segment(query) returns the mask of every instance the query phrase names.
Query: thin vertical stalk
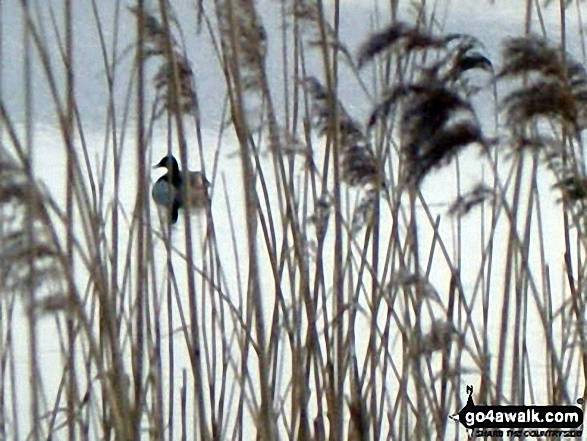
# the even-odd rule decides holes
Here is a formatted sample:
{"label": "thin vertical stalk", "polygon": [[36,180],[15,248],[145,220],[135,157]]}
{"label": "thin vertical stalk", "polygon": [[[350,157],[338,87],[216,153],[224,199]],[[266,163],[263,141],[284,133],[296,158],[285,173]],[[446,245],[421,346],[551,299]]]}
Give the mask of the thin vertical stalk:
{"label": "thin vertical stalk", "polygon": [[[421,364],[421,360],[423,352],[421,347],[422,329],[422,307],[423,295],[421,287],[423,284],[417,283],[413,295],[415,299],[413,306],[414,308],[414,330],[409,343],[412,350],[413,372],[418,410],[416,417],[416,439],[430,439],[426,417],[426,400],[424,399],[426,386],[424,381]],[[416,205],[418,189],[412,188],[409,193],[410,199],[410,213],[409,236],[410,251],[413,258],[413,266],[414,276],[416,280],[420,280],[420,270],[419,247]]]}
{"label": "thin vertical stalk", "polygon": [[144,94],[145,76],[144,70],[145,50],[144,0],[138,0],[137,28],[138,40],[136,57],[137,73],[137,137],[136,154],[138,171],[137,180],[137,201],[135,215],[137,228],[136,232],[137,236],[136,262],[137,266],[136,275],[135,321],[135,338],[133,350],[134,396],[134,405],[131,438],[136,440],[140,439],[140,427],[142,414],[143,390],[142,374],[143,370],[144,334],[144,292],[147,286],[145,278],[147,274],[144,260],[145,254],[144,244],[145,236],[145,198],[146,176],[145,151],[145,135],[144,131],[145,117],[145,98]]}
{"label": "thin vertical stalk", "polygon": [[[71,304],[75,304],[75,288],[73,284],[74,264],[74,234],[73,227],[74,211],[73,194],[75,185],[74,170],[73,146],[74,90],[73,59],[72,4],[70,0],[65,1],[65,31],[66,49],[65,53],[66,75],[66,120],[63,132],[66,144],[67,168],[66,210],[68,214],[66,225],[67,236],[66,241],[67,268],[72,277],[68,277],[68,294],[70,298]],[[75,356],[75,334],[73,318],[68,317],[66,325],[69,351],[68,358],[67,403],[67,419],[69,440],[74,441],[76,437],[75,422],[77,395],[76,361]]]}
{"label": "thin vertical stalk", "polygon": [[510,309],[511,287],[513,278],[516,274],[515,267],[515,262],[518,212],[520,201],[524,161],[524,157],[521,153],[518,157],[516,176],[514,184],[514,191],[510,224],[510,231],[506,256],[504,279],[504,286],[501,315],[501,323],[499,335],[499,346],[496,373],[496,403],[503,402],[503,397],[505,362],[507,354],[507,342],[509,333],[508,328]]}
{"label": "thin vertical stalk", "polygon": [[[27,305],[28,315],[30,378],[31,393],[30,402],[32,431],[31,438],[35,441],[40,440],[40,411],[39,407],[40,395],[37,336],[37,319],[35,310],[36,296],[35,278],[36,274],[34,251],[36,238],[34,233],[33,222],[26,222],[26,233],[28,246],[31,251],[27,256],[28,276],[26,281],[28,294]],[[25,149],[26,155],[24,168],[28,181],[27,188],[29,192],[26,207],[26,219],[35,219],[33,180],[33,148],[34,144],[33,133],[33,94],[32,55],[31,30],[29,25],[23,25],[23,45],[24,49],[23,60],[23,65],[25,89],[24,93],[25,105]],[[23,23],[27,23],[30,16],[30,6],[28,0],[22,0],[22,11]]]}
{"label": "thin vertical stalk", "polygon": [[[565,258],[567,278],[571,292],[572,306],[578,323],[584,322],[584,308],[582,307],[579,293],[582,291],[580,282],[578,283],[573,276],[573,270],[571,258],[571,248],[569,231],[570,227],[569,217],[566,208],[563,212],[565,245]],[[566,65],[567,32],[566,31],[566,8],[564,0],[559,0],[559,8],[561,28],[562,65]],[[581,350],[581,359],[583,374],[583,381],[587,380],[587,353]],[[569,135],[567,127],[563,125],[562,142],[565,147],[572,142]],[[582,271],[579,257],[577,260],[577,279],[581,281],[581,271]],[[583,390],[583,401],[587,396],[587,383],[585,383]],[[579,333],[581,339],[581,343],[585,344],[584,337],[584,333]],[[584,164],[581,160],[581,170],[584,170]],[[565,81],[567,83],[566,72],[563,72]]]}
{"label": "thin vertical stalk", "polygon": [[[317,5],[322,56],[329,99],[329,113],[334,116],[329,134],[333,155],[332,159],[333,169],[333,206],[335,218],[333,276],[333,313],[336,318],[334,323],[335,353],[335,365],[333,370],[334,376],[330,378],[329,387],[333,391],[331,403],[333,407],[329,409],[330,429],[330,440],[341,439],[343,435],[344,403],[343,397],[344,377],[344,342],[343,329],[344,289],[342,241],[342,222],[339,160],[340,139],[339,126],[339,117],[336,88],[337,82],[335,69],[337,65],[336,61],[331,62],[330,49],[326,28],[326,19],[324,13],[324,5],[322,0],[317,0]],[[335,3],[335,21],[338,22],[339,12],[339,4],[338,0]],[[336,51],[331,58],[336,59]]]}
{"label": "thin vertical stalk", "polygon": [[[0,358],[0,439],[6,439],[6,433],[7,410],[6,401],[8,394],[9,384],[7,377],[7,359],[10,352],[6,349]],[[11,302],[0,300],[0,347],[2,348],[9,348],[9,336],[11,332],[10,308],[7,307]],[[3,60],[4,54],[4,3],[0,0],[0,60]],[[2,63],[0,61],[0,102],[3,102],[4,80],[4,71]],[[0,139],[3,139],[4,134],[3,127],[0,125]],[[0,234],[4,234],[3,228],[0,228]],[[6,327],[6,338],[3,334]],[[0,215],[3,216],[4,212],[0,212]],[[14,423],[18,423],[15,419]]]}

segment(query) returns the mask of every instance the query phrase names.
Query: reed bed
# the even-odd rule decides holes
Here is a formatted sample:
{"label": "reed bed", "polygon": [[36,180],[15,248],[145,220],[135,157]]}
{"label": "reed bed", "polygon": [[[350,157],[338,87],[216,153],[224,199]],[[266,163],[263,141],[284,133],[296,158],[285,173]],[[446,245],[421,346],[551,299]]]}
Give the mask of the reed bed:
{"label": "reed bed", "polygon": [[[443,3],[420,1],[407,13],[399,0],[373,6],[387,11],[352,48],[341,39],[341,14],[349,8],[338,0],[285,0],[268,3],[237,0],[198,0],[187,17],[178,15],[174,1],[84,2],[91,15],[92,29],[76,28],[76,2],[65,0],[44,6],[33,2],[0,3],[0,36],[10,7],[18,9],[22,52],[17,58],[0,47],[2,63],[21,62],[23,107],[17,109],[0,86],[0,439],[163,439],[362,440],[463,439],[466,431],[448,418],[466,403],[466,385],[474,385],[476,404],[570,404],[587,397],[587,340],[585,317],[587,194],[583,133],[587,125],[587,75],[584,58],[566,48],[570,37],[585,44],[581,30],[568,27],[569,15],[582,17],[582,2],[526,2],[525,33],[502,39],[500,57],[491,57],[479,36],[446,32],[438,13]],[[212,203],[196,216],[182,210],[175,227],[150,199],[151,164],[168,152],[202,170],[211,182]],[[95,80],[104,115],[98,134],[88,127],[82,98],[76,91],[77,32],[93,32],[101,76]],[[222,110],[222,122],[207,120],[198,63],[190,59],[194,45],[205,45],[217,70],[214,106]],[[59,138],[50,151],[36,121],[38,85],[42,83]],[[63,192],[52,191],[43,169],[52,154],[64,159],[52,176],[63,183]],[[544,26],[545,8],[558,11],[560,34],[554,34]],[[351,86],[367,111],[345,104]],[[124,30],[133,25],[131,42],[124,44]],[[265,6],[279,13],[266,17]]]}

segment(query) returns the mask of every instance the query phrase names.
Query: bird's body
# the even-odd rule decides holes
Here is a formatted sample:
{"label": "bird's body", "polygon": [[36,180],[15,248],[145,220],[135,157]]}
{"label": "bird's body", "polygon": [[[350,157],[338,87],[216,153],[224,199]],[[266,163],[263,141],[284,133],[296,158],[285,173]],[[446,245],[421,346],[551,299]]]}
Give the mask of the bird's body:
{"label": "bird's body", "polygon": [[178,210],[181,208],[198,210],[206,207],[209,201],[208,190],[209,183],[202,173],[198,171],[194,172],[187,171],[183,174],[180,170],[177,161],[171,154],[163,158],[154,168],[166,167],[168,172],[157,180],[152,189],[152,197],[157,204],[168,207],[170,211],[170,222],[175,223],[178,218]]}
{"label": "bird's body", "polygon": [[208,190],[209,183],[200,171],[192,172],[187,171],[185,174],[183,182],[182,201],[186,209],[195,208],[195,209],[204,208],[208,202],[209,199]]}

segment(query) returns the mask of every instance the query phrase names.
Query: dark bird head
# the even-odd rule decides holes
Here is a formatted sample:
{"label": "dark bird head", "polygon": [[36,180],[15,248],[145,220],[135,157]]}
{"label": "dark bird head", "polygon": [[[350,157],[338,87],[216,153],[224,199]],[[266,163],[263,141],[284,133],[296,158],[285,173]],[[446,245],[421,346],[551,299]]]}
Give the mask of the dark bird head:
{"label": "dark bird head", "polygon": [[161,159],[153,168],[159,168],[166,167],[169,176],[164,178],[171,181],[174,186],[180,186],[182,181],[178,163],[174,156],[170,154],[168,154]]}
{"label": "dark bird head", "polygon": [[169,154],[165,156],[152,168],[159,168],[164,167],[168,169],[169,170],[175,170],[175,169],[179,170],[178,162],[177,161],[173,155]]}

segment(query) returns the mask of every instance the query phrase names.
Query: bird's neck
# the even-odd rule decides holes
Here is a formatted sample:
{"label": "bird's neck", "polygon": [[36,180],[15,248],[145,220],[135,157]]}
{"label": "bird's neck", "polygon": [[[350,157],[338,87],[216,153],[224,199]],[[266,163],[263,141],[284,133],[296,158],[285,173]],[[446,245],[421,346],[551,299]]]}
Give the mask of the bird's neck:
{"label": "bird's neck", "polygon": [[182,179],[180,173],[179,167],[175,163],[172,168],[168,171],[169,177],[169,179],[173,185],[178,185],[182,183]]}

